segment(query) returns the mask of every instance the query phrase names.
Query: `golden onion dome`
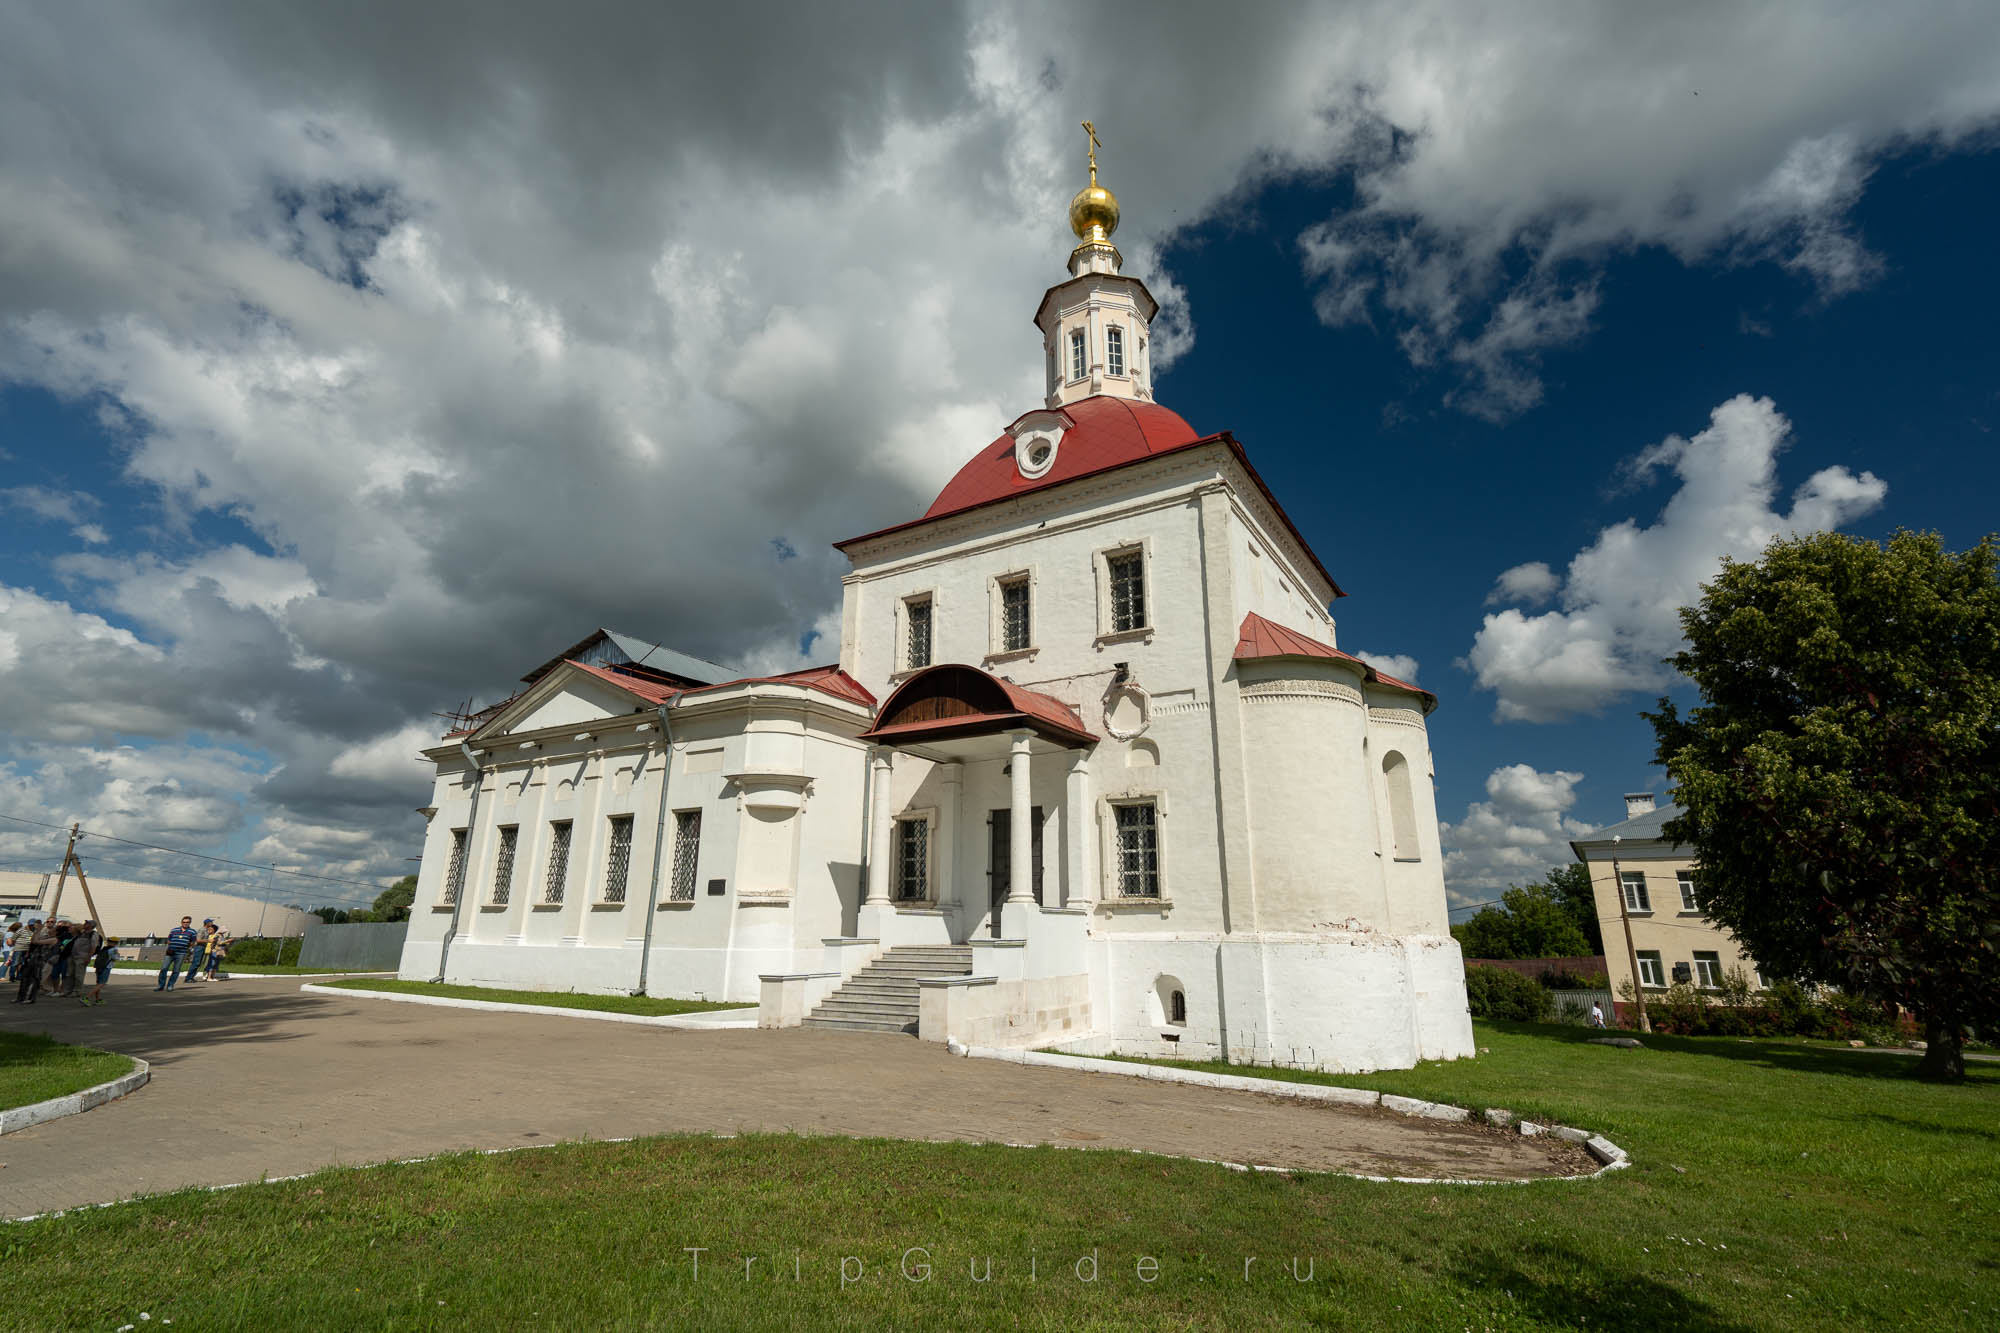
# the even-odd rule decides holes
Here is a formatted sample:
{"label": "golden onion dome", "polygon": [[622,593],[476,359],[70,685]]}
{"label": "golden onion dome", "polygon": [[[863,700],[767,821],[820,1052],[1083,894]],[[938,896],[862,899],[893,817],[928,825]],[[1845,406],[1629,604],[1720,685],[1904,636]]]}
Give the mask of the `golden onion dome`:
{"label": "golden onion dome", "polygon": [[1096,184],[1094,166],[1091,184],[1078,191],[1070,203],[1068,213],[1070,224],[1075,235],[1082,241],[1106,241],[1119,225],[1120,212],[1117,199],[1111,191]]}

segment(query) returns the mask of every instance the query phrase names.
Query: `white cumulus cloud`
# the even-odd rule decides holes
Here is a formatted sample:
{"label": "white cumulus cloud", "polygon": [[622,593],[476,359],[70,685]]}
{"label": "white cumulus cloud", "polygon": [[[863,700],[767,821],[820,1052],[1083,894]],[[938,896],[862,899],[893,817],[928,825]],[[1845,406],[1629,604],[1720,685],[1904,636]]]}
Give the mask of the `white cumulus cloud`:
{"label": "white cumulus cloud", "polygon": [[1414,685],[1418,683],[1419,660],[1410,655],[1374,653],[1357,650],[1354,655],[1375,668],[1406,683]]}
{"label": "white cumulus cloud", "polygon": [[1483,784],[1487,799],[1470,803],[1460,822],[1440,822],[1447,889],[1455,905],[1491,900],[1505,886],[1538,880],[1551,868],[1575,860],[1569,842],[1595,827],[1567,815],[1577,798],[1574,788],[1584,774],[1565,770],[1543,772],[1523,763],[1494,769]]}
{"label": "white cumulus cloud", "polygon": [[[1829,530],[1875,509],[1887,494],[1887,484],[1873,474],[1831,466],[1812,475],[1794,491],[1788,511],[1776,508],[1776,458],[1787,441],[1790,425],[1770,400],[1741,395],[1715,408],[1708,428],[1689,439],[1675,436],[1640,453],[1629,468],[1642,481],[1660,469],[1670,470],[1680,485],[1651,525],[1626,519],[1602,530],[1591,544],[1572,558],[1557,590],[1558,608],[1533,615],[1511,607],[1486,616],[1466,659],[1481,688],[1495,692],[1497,719],[1544,722],[1601,709],[1628,691],[1663,688],[1676,678],[1663,660],[1681,644],[1678,610],[1698,599],[1701,584],[1716,575],[1724,558],[1752,559],[1776,536]],[[1519,587],[1527,601],[1545,599],[1552,590],[1533,566],[1517,566],[1502,575],[1496,593]]]}

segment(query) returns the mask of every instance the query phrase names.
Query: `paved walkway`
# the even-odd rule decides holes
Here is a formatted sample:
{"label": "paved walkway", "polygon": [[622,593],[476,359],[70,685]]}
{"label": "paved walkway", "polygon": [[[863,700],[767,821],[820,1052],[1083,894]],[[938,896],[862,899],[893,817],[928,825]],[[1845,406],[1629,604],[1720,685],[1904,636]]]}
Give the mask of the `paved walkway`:
{"label": "paved walkway", "polygon": [[1309,1106],[1265,1096],[951,1057],[938,1045],[887,1034],[787,1031],[691,1031],[304,995],[292,984],[226,982],[156,995],[146,978],[119,978],[103,1007],[45,1001],[30,1009],[0,1003],[0,1025],[139,1056],[153,1062],[153,1082],[135,1095],[81,1115],[0,1138],[0,1216],[17,1216],[198,1184],[220,1184],[462,1149],[679,1132],[768,1131],[1143,1149],[1209,1159],[1377,1174],[1523,1179],[1577,1169],[1567,1146],[1363,1108]]}

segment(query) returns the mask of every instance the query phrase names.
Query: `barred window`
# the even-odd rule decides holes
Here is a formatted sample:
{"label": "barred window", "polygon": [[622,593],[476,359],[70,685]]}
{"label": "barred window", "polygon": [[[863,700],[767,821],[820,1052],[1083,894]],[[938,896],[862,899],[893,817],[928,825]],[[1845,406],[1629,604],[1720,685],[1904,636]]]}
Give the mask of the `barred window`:
{"label": "barred window", "polygon": [[1125,375],[1125,366],[1122,328],[1114,327],[1107,328],[1107,370],[1110,375],[1121,376]]}
{"label": "barred window", "polygon": [[1625,901],[1626,910],[1630,912],[1648,912],[1652,910],[1644,873],[1635,871],[1621,873],[1620,880]]}
{"label": "barred window", "polygon": [[908,600],[905,604],[905,614],[907,625],[906,657],[905,666],[908,670],[930,666],[932,654],[932,599],[927,597]]}
{"label": "barred window", "polygon": [[1115,805],[1119,891],[1123,897],[1160,897],[1156,805],[1151,802]]}
{"label": "barred window", "polygon": [[632,815],[610,817],[610,842],[607,860],[604,899],[605,903],[622,903],[626,901],[627,883],[634,821]]}
{"label": "barred window", "polygon": [[1688,871],[1680,871],[1676,876],[1683,911],[1693,912],[1699,910],[1697,887],[1694,874]]}
{"label": "barred window", "polygon": [[572,825],[571,821],[556,821],[551,824],[552,839],[546,874],[543,900],[545,904],[558,905],[564,902],[567,868],[571,841]]}
{"label": "barred window", "polygon": [[1143,552],[1131,551],[1110,556],[1106,560],[1110,584],[1112,632],[1123,632],[1147,627]]}
{"label": "barred window", "polygon": [[897,899],[905,901],[919,901],[928,899],[928,844],[929,822],[927,818],[900,819],[897,824],[897,868],[895,890]]}
{"label": "barred window", "polygon": [[1031,646],[1031,618],[1030,585],[1028,578],[1024,576],[1008,580],[1000,585],[1001,599],[1001,650],[1009,652],[1024,650]]}
{"label": "barred window", "polygon": [[1070,379],[1077,380],[1084,378],[1087,372],[1086,340],[1083,330],[1072,331],[1070,338]]}
{"label": "barred window", "polygon": [[442,903],[446,905],[456,905],[464,882],[468,837],[468,829],[452,829],[452,848],[442,895]]}
{"label": "barred window", "polygon": [[701,811],[677,811],[672,879],[669,895],[669,901],[694,901],[695,888],[701,825]]}
{"label": "barred window", "polygon": [[1637,951],[1637,959],[1639,968],[1641,985],[1656,988],[1664,988],[1666,983],[1661,954],[1657,951]]}
{"label": "barred window", "polygon": [[1698,986],[1710,989],[1720,988],[1722,982],[1722,970],[1719,952],[1694,952],[1693,957],[1695,981]]}
{"label": "barred window", "polygon": [[494,905],[505,905],[509,903],[518,839],[518,826],[502,826],[499,830],[499,844],[491,900]]}

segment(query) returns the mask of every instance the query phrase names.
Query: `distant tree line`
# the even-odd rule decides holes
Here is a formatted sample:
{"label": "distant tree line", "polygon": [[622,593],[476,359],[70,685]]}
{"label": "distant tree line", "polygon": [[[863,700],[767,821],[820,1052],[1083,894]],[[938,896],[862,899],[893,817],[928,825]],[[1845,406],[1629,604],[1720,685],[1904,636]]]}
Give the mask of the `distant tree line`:
{"label": "distant tree line", "polygon": [[1580,863],[1552,867],[1542,880],[1504,890],[1499,905],[1488,905],[1464,922],[1450,927],[1465,957],[1501,960],[1591,956],[1603,953],[1603,943],[1587,866]]}
{"label": "distant tree line", "polygon": [[416,876],[407,874],[376,897],[371,908],[343,909],[323,906],[313,909],[313,914],[328,924],[406,921],[409,917],[417,882]]}

